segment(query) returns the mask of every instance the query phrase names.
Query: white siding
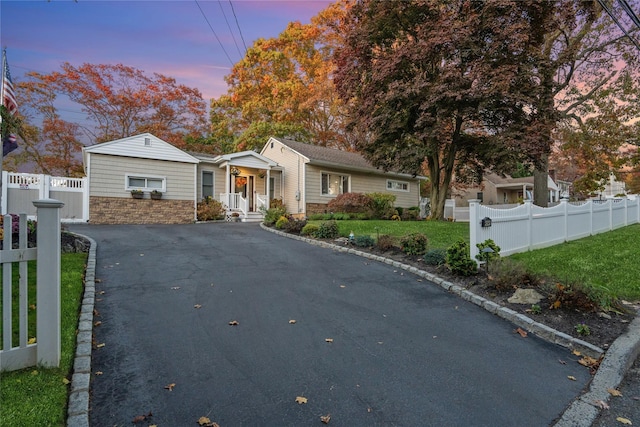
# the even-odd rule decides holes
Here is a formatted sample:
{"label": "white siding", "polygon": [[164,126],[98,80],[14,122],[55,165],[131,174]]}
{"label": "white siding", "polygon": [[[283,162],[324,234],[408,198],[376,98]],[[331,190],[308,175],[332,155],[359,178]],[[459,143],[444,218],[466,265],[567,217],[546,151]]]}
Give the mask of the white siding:
{"label": "white siding", "polygon": [[130,197],[130,193],[126,189],[126,174],[144,176],[160,176],[166,178],[166,192],[162,197],[166,199],[183,200],[193,200],[194,194],[194,164],[135,158],[98,154],[92,153],[90,157],[90,196],[113,197]]}
{"label": "white siding", "polygon": [[[158,138],[151,134],[147,133],[104,143],[85,148],[83,149],[84,153],[101,154],[116,156],[141,158],[179,162],[186,163],[198,163],[197,159],[174,146]],[[147,146],[146,142],[150,143]]]}

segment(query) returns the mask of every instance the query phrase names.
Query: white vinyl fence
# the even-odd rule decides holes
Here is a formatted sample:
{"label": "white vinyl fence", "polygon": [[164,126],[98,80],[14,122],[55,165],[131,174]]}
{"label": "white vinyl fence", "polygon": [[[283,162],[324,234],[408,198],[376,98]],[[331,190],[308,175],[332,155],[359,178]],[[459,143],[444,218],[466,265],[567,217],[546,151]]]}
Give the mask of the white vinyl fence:
{"label": "white vinyl fence", "polygon": [[[8,215],[4,217],[4,227],[3,248],[0,252],[0,263],[2,267],[2,305],[1,309],[2,329],[2,337],[0,353],[0,371],[10,371],[38,365],[49,367],[59,367],[61,352],[61,284],[60,211],[63,205],[60,201],[48,199],[35,201],[38,222],[37,229],[37,248],[27,248],[27,214],[21,213],[19,221],[19,240],[17,249],[12,249],[12,217]],[[32,260],[37,260],[36,273],[36,337],[35,342],[31,342],[28,333],[28,272],[27,263]],[[18,277],[14,280],[12,268],[13,263],[18,263]],[[13,321],[14,301],[17,301],[17,326]],[[12,285],[17,280],[17,286]]]}
{"label": "white vinyl fence", "polygon": [[480,204],[478,200],[469,200],[470,224],[470,240],[471,258],[475,260],[478,249],[475,245],[491,238],[501,248],[500,254],[504,256],[529,250],[542,248],[616,229],[628,225],[640,222],[640,197],[633,199],[611,199],[603,201],[589,201],[578,204],[570,203],[563,199],[557,206],[545,208],[534,205],[529,201],[512,209],[496,209]]}
{"label": "white vinyl fence", "polygon": [[15,173],[2,171],[1,214],[25,212],[30,220],[36,216],[36,210],[33,204],[34,200],[51,199],[59,200],[65,204],[60,214],[62,222],[71,223],[79,223],[89,221],[89,187],[87,178],[80,178],[58,177],[40,174]]}

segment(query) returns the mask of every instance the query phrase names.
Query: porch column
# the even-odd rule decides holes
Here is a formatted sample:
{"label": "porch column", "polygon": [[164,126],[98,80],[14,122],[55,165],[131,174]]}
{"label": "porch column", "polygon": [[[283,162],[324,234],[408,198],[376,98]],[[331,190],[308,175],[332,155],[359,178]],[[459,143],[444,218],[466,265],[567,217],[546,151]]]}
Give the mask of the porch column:
{"label": "porch column", "polygon": [[230,173],[230,166],[228,162],[227,161],[226,168],[225,185],[226,191],[228,194],[231,193]]}
{"label": "porch column", "polygon": [[269,167],[266,171],[266,193],[265,197],[266,201],[266,205],[265,208],[268,209],[270,208],[270,169]]}

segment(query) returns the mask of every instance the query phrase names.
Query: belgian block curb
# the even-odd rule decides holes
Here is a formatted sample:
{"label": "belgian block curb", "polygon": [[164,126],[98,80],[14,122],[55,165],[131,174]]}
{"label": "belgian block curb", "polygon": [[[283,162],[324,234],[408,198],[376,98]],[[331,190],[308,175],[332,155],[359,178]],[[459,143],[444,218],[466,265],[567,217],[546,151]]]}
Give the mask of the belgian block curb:
{"label": "belgian block curb", "polygon": [[93,329],[93,317],[95,298],[95,276],[97,243],[87,236],[71,233],[77,236],[87,240],[90,244],[84,280],[84,291],[79,318],[76,348],[68,405],[66,427],[89,427],[89,398],[91,371],[92,341]]}
{"label": "belgian block curb", "polygon": [[287,233],[268,227],[261,223],[263,229],[285,237],[306,242],[310,244],[360,256],[387,264],[410,272],[437,284],[447,291],[457,295],[516,325],[548,342],[573,350],[597,359],[604,356],[599,368],[592,380],[588,391],[577,398],[564,412],[553,427],[587,427],[592,425],[601,410],[595,404],[595,400],[609,401],[610,395],[606,388],[617,388],[640,353],[640,317],[636,317],[631,323],[627,332],[615,340],[607,351],[601,348],[540,323],[524,315],[486,299],[430,273],[405,264],[366,252],[351,248]]}

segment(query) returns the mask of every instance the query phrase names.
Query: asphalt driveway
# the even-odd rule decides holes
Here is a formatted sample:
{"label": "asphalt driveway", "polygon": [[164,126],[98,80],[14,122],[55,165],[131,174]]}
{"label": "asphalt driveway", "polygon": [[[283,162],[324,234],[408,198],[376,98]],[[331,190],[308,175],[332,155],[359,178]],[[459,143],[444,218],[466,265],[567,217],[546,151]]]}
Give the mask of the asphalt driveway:
{"label": "asphalt driveway", "polygon": [[[551,424],[590,381],[588,370],[577,363],[568,350],[532,337],[520,338],[511,324],[411,274],[380,263],[274,235],[250,223],[215,223],[211,224],[127,226],[73,225],[70,230],[91,237],[97,241],[96,290],[94,344],[91,384],[90,417],[92,426],[131,426],[135,417],[152,414],[147,420],[136,425],[181,426],[195,425],[203,415],[221,426],[297,426],[322,425],[320,417],[330,415],[331,426],[545,426]],[[307,398],[306,403],[296,403],[297,396]]]}

